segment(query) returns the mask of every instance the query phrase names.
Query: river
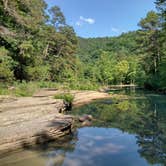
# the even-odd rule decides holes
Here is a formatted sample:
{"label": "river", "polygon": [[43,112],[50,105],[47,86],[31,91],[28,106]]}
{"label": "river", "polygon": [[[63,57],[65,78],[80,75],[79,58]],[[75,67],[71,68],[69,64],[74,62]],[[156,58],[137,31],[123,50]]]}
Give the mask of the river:
{"label": "river", "polygon": [[7,156],[2,156],[0,159],[0,166],[67,166],[143,166],[166,166],[166,96],[152,93],[147,91],[131,89],[124,89],[111,92],[114,93],[126,94],[130,96],[130,98],[126,100],[108,99],[96,101],[73,109],[71,113],[80,116],[84,114],[88,114],[92,115],[94,119],[91,126],[87,127],[78,127],[73,134],[51,143],[48,143],[29,148],[12,153]]}

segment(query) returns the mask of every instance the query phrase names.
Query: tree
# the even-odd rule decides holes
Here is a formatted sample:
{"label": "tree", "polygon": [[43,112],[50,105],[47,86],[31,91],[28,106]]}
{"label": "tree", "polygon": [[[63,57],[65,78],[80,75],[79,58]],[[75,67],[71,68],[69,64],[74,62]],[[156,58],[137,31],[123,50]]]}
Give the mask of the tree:
{"label": "tree", "polygon": [[159,49],[158,32],[160,23],[159,20],[159,16],[153,11],[149,11],[151,12],[148,12],[145,18],[141,19],[138,25],[142,28],[144,33],[141,34],[144,35],[144,40],[145,44],[144,48],[146,48],[147,54],[146,58],[148,61],[149,62],[147,63],[152,62],[150,65],[151,67],[149,71],[148,70],[149,74],[156,74],[158,70],[159,64],[161,60],[160,49]]}
{"label": "tree", "polygon": [[137,24],[145,30],[147,30],[156,31],[159,27],[159,18],[156,12],[152,11],[148,12],[145,18],[141,19],[139,23]]}
{"label": "tree", "polygon": [[[44,80],[48,79],[55,78],[55,75],[51,77],[52,73],[56,73],[62,68],[68,66],[67,68],[71,67],[72,71],[75,57],[74,54],[76,50],[77,46],[77,39],[74,31],[72,27],[66,25],[65,18],[59,7],[55,6],[51,7],[51,9],[47,10],[47,4],[42,0],[4,0],[0,2],[0,46],[6,49],[10,53],[7,55],[11,58],[7,58],[9,63],[10,60],[16,62],[14,67],[10,68],[14,77],[18,80]],[[3,60],[1,62],[1,66],[5,66],[7,61]],[[58,78],[62,74],[60,70]],[[46,77],[41,73],[46,73]],[[48,10],[50,15],[46,14]],[[56,69],[55,66],[60,66]],[[71,63],[67,63],[68,60]],[[51,71],[56,70],[53,72]],[[58,65],[61,64],[61,66]]]}
{"label": "tree", "polygon": [[166,0],[156,0],[156,6],[159,12],[162,25],[163,29],[165,29],[166,31]]}
{"label": "tree", "polygon": [[13,70],[16,64],[13,60],[9,55],[9,51],[4,48],[5,47],[0,47],[0,81],[9,82],[10,82],[14,79],[14,75]]}
{"label": "tree", "polygon": [[111,58],[110,52],[102,51],[98,59],[97,59],[95,68],[94,72],[96,77],[99,82],[105,85],[107,85],[113,83],[114,77],[113,75],[114,73],[115,60],[112,56]]}
{"label": "tree", "polygon": [[159,34],[159,38],[161,54],[161,61],[159,69],[159,78],[158,83],[160,87],[160,88],[165,89],[166,89],[166,81],[165,76],[166,72],[165,74],[166,69],[165,71],[166,61],[166,0],[156,0],[156,6],[158,10],[161,24],[161,29]]}
{"label": "tree", "polygon": [[66,24],[65,18],[63,14],[58,6],[54,6],[49,9],[49,13],[51,16],[51,17],[50,21],[52,25],[57,29],[55,30],[60,30],[58,29],[62,26],[65,26]]}
{"label": "tree", "polygon": [[115,68],[114,72],[115,78],[117,83],[121,83],[122,84],[124,82],[127,75],[129,69],[129,65],[127,61],[125,60],[123,60],[119,62],[118,63]]}

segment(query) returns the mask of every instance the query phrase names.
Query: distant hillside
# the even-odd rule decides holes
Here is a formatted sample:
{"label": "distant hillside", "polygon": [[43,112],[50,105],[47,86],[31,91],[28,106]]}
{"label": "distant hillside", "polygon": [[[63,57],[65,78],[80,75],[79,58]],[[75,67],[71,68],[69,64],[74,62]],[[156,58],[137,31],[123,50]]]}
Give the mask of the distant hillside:
{"label": "distant hillside", "polygon": [[134,31],[132,32],[124,33],[121,35],[117,37],[113,37],[87,38],[83,38],[79,37],[78,40],[79,46],[78,53],[81,59],[83,58],[83,59],[89,55],[93,55],[94,54],[100,50],[107,51],[115,53],[122,53],[122,52],[126,54],[138,54],[142,45],[140,45],[141,43],[141,31]]}

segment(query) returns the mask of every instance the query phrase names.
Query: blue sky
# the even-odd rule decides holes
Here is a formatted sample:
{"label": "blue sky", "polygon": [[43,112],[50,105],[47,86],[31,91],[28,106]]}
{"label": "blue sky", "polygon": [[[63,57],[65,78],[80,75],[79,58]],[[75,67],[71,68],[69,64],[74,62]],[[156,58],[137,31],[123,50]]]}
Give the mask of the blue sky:
{"label": "blue sky", "polygon": [[137,24],[141,18],[145,17],[146,13],[151,10],[155,10],[154,0],[45,0],[49,6],[56,5],[60,7],[64,14],[66,18],[67,23],[73,27],[78,36],[85,37],[95,37],[112,36],[116,36],[124,32],[135,30],[139,28]]}

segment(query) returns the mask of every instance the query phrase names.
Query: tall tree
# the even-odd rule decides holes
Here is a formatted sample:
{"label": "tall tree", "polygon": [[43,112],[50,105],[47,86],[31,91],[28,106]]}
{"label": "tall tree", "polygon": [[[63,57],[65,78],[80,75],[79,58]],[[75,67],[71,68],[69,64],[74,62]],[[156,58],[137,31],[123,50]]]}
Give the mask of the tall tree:
{"label": "tall tree", "polygon": [[49,9],[49,13],[51,17],[50,21],[51,23],[56,29],[57,31],[59,28],[59,27],[67,25],[66,24],[65,18],[63,14],[58,6],[54,6]]}
{"label": "tall tree", "polygon": [[156,0],[156,6],[158,10],[161,24],[161,28],[159,36],[160,46],[160,48],[162,56],[161,62],[159,70],[159,83],[161,88],[166,89],[166,81],[165,77],[166,73],[166,68],[165,70],[166,66],[166,0]]}
{"label": "tall tree", "polygon": [[[149,74],[156,74],[158,70],[159,65],[161,58],[159,45],[158,36],[158,32],[160,23],[159,21],[159,17],[156,12],[152,11],[148,12],[145,18],[141,19],[138,25],[142,28],[143,32],[142,35],[143,33],[145,44],[144,46],[145,50],[142,50],[145,52],[146,50],[147,54],[146,59],[148,59],[148,63],[150,64]],[[149,63],[150,62],[152,63]]]}

